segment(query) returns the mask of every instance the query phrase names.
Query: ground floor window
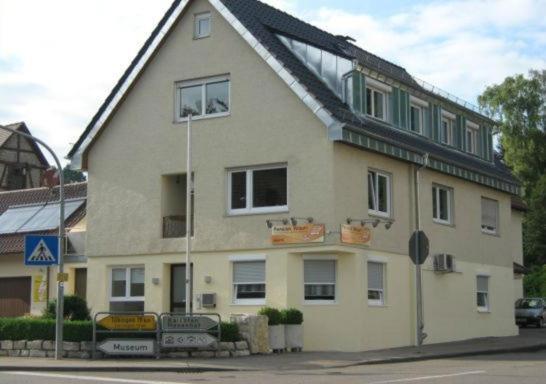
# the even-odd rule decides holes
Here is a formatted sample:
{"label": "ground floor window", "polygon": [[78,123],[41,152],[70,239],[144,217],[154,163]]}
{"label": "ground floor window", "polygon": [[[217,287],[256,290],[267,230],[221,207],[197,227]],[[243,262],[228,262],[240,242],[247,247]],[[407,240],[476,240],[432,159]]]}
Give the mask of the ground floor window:
{"label": "ground floor window", "polygon": [[489,294],[488,290],[489,282],[489,276],[477,276],[477,306],[479,311],[489,311],[490,308],[489,303]]}
{"label": "ground floor window", "polygon": [[377,262],[367,262],[368,278],[368,303],[371,305],[383,305],[385,301],[384,296],[384,264]]}
{"label": "ground floor window", "polygon": [[116,267],[111,269],[110,280],[110,311],[144,311],[144,267]]}
{"label": "ground floor window", "polygon": [[304,260],[304,297],[306,301],[335,301],[336,297],[336,260]]}
{"label": "ground floor window", "polygon": [[261,304],[265,303],[266,284],[265,281],[265,261],[237,261],[233,263],[234,302],[237,304]]}

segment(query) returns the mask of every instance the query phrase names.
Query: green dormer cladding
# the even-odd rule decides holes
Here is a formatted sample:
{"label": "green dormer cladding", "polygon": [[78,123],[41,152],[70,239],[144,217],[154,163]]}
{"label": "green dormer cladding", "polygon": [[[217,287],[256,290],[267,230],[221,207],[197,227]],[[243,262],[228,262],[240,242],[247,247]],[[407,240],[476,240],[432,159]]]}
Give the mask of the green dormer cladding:
{"label": "green dormer cladding", "polygon": [[[455,105],[449,109],[445,107],[445,103],[433,100],[426,100],[421,96],[413,96],[411,90],[390,84],[378,85],[379,81],[367,76],[357,69],[345,76],[346,84],[345,100],[351,107],[353,111],[363,117],[376,119],[402,130],[425,137],[442,145],[454,148],[487,161],[493,162],[493,150],[492,129],[486,124],[477,125],[465,114],[461,113],[460,108]],[[378,97],[374,95],[376,91],[384,95],[380,97],[385,100],[383,108],[386,112],[380,117],[375,111]],[[372,96],[375,100],[367,100]],[[426,99],[432,99],[427,94]]]}

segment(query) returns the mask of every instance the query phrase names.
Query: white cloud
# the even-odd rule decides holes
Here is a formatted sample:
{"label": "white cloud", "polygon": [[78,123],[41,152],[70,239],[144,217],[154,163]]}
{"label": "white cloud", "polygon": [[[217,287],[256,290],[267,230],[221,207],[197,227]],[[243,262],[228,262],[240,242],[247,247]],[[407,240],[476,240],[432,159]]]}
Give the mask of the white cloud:
{"label": "white cloud", "polygon": [[[24,119],[36,135],[49,141],[58,153],[65,155],[89,121],[170,4],[172,0],[103,0],[85,1],[66,0],[46,1],[24,0],[0,0],[0,124]],[[501,81],[506,76],[533,68],[546,68],[546,16],[546,0],[451,0],[411,6],[387,17],[375,17],[371,14],[342,11],[340,3],[332,1],[330,6],[317,9],[305,9],[295,0],[266,0],[270,4],[335,34],[347,34],[356,38],[359,45],[376,54],[404,66],[409,72],[457,95],[472,100],[489,84]]]}

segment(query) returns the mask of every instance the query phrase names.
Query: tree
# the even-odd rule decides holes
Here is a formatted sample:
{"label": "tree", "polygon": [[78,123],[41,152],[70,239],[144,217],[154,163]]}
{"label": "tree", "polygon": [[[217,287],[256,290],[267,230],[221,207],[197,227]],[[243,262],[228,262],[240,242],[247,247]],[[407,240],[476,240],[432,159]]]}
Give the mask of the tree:
{"label": "tree", "polygon": [[500,136],[499,143],[504,162],[510,167],[517,178],[521,181],[523,188],[523,197],[529,208],[524,220],[524,257],[528,265],[537,265],[546,263],[546,192],[546,70],[538,71],[532,69],[527,77],[521,74],[506,78],[501,84],[489,86],[478,99],[480,104],[490,116],[500,121]]}
{"label": "tree", "polygon": [[66,184],[78,182],[82,182],[86,181],[86,177],[84,173],[80,171],[75,170],[71,170],[68,166],[68,165],[63,168],[63,173],[65,185]]}

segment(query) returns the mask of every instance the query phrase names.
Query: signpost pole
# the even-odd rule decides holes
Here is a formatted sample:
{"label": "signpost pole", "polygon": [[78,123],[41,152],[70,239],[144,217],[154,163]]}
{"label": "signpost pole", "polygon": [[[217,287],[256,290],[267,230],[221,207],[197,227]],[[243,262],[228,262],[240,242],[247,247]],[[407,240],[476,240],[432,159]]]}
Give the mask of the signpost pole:
{"label": "signpost pole", "polygon": [[192,170],[191,137],[191,125],[192,115],[189,113],[187,124],[187,162],[186,167],[187,171],[186,176],[186,248],[185,277],[186,281],[185,288],[185,310],[186,314],[191,314],[191,294],[192,290],[191,271],[191,232],[192,228],[191,221],[192,223],[191,210],[191,194],[193,186],[192,183]]}
{"label": "signpost pole", "polygon": [[[59,253],[59,274],[64,273],[64,263],[63,259],[64,253],[64,236],[65,232],[64,219],[64,177],[61,164],[55,152],[43,141],[29,134],[10,128],[0,126],[0,129],[6,130],[41,144],[52,156],[56,164],[59,174],[59,225],[58,229]],[[59,360],[62,358],[63,346],[63,326],[64,294],[64,281],[57,281],[57,297],[56,320],[56,338],[55,359]]]}
{"label": "signpost pole", "polygon": [[[416,336],[417,346],[421,346],[426,335],[424,333],[423,306],[422,283],[422,275],[420,255],[421,244],[420,246],[421,236],[417,236],[415,241],[416,267],[415,273],[416,283]],[[416,222],[416,230],[418,233],[421,229],[420,208],[420,170],[428,164],[428,157],[426,154],[423,158],[423,165],[417,168],[415,172],[415,200]]]}

